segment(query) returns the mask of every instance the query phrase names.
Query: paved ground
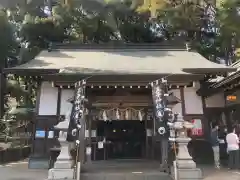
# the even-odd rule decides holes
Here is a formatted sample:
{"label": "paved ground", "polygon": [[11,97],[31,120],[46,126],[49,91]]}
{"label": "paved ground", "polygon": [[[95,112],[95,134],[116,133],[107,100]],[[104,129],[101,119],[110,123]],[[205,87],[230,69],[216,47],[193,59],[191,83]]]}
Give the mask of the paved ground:
{"label": "paved ground", "polygon": [[21,161],[23,162],[18,162],[5,165],[0,165],[0,179],[3,180],[46,180],[47,178],[47,170],[32,170],[28,169],[28,162],[26,161]]}
{"label": "paved ground", "polygon": [[231,171],[227,169],[222,169],[218,170],[214,168],[210,167],[203,167],[200,169],[202,169],[204,177],[204,180],[240,180],[240,171],[234,170]]}
{"label": "paved ground", "polygon": [[[21,161],[23,162],[12,163],[4,166],[0,165],[0,179],[3,180],[46,180],[47,176],[47,170],[29,170],[28,167],[27,161]],[[208,167],[204,166],[206,167],[201,167],[202,170],[203,168],[204,180],[240,180],[240,171],[229,171],[226,169],[217,170],[211,167]]]}

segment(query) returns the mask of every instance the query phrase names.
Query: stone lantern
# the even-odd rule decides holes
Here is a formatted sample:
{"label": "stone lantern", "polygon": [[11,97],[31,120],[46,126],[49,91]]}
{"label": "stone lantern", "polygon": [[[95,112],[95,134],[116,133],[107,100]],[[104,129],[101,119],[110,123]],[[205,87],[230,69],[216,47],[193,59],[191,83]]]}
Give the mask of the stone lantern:
{"label": "stone lantern", "polygon": [[54,168],[50,169],[48,174],[48,178],[49,180],[64,179],[73,179],[73,175],[74,171],[71,166],[71,158],[69,154],[68,144],[69,146],[69,144],[66,139],[67,139],[67,133],[70,120],[70,113],[67,113],[64,120],[57,124],[54,128],[54,129],[59,131],[59,135],[58,140],[61,146],[60,153],[54,165]]}
{"label": "stone lantern", "polygon": [[[169,134],[171,135],[169,139],[169,140],[178,143],[178,152],[176,156],[176,161],[175,159],[173,170],[172,168],[172,173],[175,177],[175,179],[184,180],[190,180],[190,179],[194,180],[198,180],[203,179],[202,177],[202,173],[200,169],[196,168],[196,164],[193,160],[188,151],[187,144],[188,146],[189,141],[191,141],[191,138],[187,136],[187,130],[193,128],[193,124],[187,121],[184,121],[182,116],[178,116],[177,121],[173,123],[169,124],[171,131],[175,131]],[[176,134],[176,137],[173,136]]]}

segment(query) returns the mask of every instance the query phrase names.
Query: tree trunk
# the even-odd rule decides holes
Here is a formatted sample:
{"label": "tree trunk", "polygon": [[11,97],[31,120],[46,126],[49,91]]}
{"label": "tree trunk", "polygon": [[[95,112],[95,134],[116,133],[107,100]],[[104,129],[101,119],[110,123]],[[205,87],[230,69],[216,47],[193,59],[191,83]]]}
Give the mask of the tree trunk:
{"label": "tree trunk", "polygon": [[0,76],[0,118],[3,118],[5,111],[4,112],[4,108],[5,100],[4,102],[5,96],[4,98],[5,94],[6,82],[5,76],[2,71],[1,69]]}

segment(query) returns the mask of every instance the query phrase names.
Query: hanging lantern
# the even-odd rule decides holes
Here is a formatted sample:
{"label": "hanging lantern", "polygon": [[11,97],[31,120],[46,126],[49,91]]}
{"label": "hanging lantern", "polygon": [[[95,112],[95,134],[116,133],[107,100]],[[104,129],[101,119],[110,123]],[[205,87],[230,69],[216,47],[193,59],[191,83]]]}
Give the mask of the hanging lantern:
{"label": "hanging lantern", "polygon": [[225,127],[226,124],[226,117],[224,112],[222,112],[222,122]]}
{"label": "hanging lantern", "polygon": [[128,120],[129,118],[129,113],[128,108],[125,113],[125,119]]}
{"label": "hanging lantern", "polygon": [[105,109],[103,112],[103,120],[106,121],[108,120]]}
{"label": "hanging lantern", "polygon": [[141,122],[143,119],[141,111],[139,109],[138,113],[138,117]]}
{"label": "hanging lantern", "polygon": [[117,108],[116,115],[116,119],[119,120],[120,120],[120,114],[118,109]]}

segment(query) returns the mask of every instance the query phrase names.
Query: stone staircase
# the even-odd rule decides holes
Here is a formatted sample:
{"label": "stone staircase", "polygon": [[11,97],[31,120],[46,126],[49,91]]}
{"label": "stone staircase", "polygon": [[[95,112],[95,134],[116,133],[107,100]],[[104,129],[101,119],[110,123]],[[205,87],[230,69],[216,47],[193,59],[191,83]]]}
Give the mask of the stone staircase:
{"label": "stone staircase", "polygon": [[93,162],[90,164],[85,164],[82,166],[81,179],[82,180],[135,180],[171,180],[170,176],[166,173],[162,172],[159,171],[159,162],[142,160],[115,160],[111,161],[107,160],[109,161],[103,161]]}

